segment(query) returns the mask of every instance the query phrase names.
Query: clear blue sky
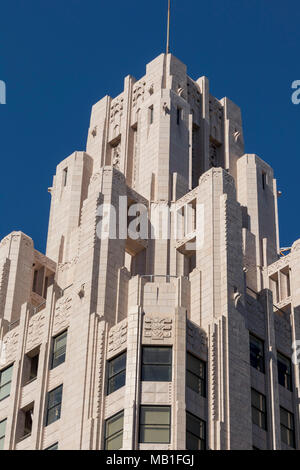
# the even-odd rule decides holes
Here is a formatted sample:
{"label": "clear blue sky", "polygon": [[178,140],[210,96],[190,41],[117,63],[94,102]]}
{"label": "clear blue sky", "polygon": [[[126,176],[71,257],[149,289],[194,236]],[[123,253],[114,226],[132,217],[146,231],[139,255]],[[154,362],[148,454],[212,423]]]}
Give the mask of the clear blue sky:
{"label": "clear blue sky", "polygon": [[[81,150],[85,148],[91,106],[107,93],[113,96],[121,92],[125,75],[131,74],[138,78],[144,74],[146,63],[165,50],[165,25],[167,0],[110,0],[7,0],[0,5],[0,79],[7,83],[7,105],[0,105],[0,153],[1,159],[0,188],[0,239],[13,230],[21,230],[33,238],[37,249],[44,251],[46,239],[50,200],[47,189],[51,184],[56,165],[75,150]],[[203,75],[209,76],[212,94],[220,98],[227,95],[242,108],[246,148],[246,153],[256,153],[273,166],[282,195],[279,205],[281,246],[289,246],[300,234],[299,200],[300,174],[300,107],[291,103],[291,82],[300,79],[300,0],[173,0],[171,50],[177,57],[187,64],[189,75],[195,79]]]}

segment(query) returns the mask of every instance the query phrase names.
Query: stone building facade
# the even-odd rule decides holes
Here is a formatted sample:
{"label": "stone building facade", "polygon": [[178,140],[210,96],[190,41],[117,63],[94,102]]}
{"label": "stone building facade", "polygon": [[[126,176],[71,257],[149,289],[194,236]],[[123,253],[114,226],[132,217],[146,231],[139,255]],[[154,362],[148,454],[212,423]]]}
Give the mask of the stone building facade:
{"label": "stone building facade", "polygon": [[[86,150],[75,152],[59,164],[51,188],[51,206],[46,256],[39,253],[30,238],[21,232],[13,232],[0,242],[0,338],[2,347],[0,377],[0,448],[5,449],[212,449],[299,449],[299,365],[292,358],[292,344],[300,338],[300,240],[296,241],[286,256],[280,253],[277,206],[278,193],[272,168],[256,155],[245,154],[240,108],[227,98],[219,100],[210,94],[208,78],[190,79],[184,64],[170,54],[162,54],[147,65],[145,76],[139,80],[125,77],[124,90],[116,99],[106,96],[92,107]],[[137,206],[148,212],[150,229],[152,214],[169,214],[170,237],[129,237],[127,227]],[[106,228],[101,208],[115,207],[115,217],[106,214]],[[179,216],[182,224],[180,235],[171,228]],[[114,222],[120,236],[103,236],[105,231],[115,232]],[[185,222],[191,216],[191,227]]]}

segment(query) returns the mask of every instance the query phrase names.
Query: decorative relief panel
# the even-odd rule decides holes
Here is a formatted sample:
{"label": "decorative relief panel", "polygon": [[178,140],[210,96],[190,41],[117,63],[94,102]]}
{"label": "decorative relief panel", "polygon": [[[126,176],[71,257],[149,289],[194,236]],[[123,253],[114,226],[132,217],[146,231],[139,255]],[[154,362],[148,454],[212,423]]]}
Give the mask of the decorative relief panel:
{"label": "decorative relief panel", "polygon": [[53,330],[54,334],[59,331],[69,326],[69,321],[71,312],[72,302],[72,294],[68,293],[70,294],[64,296],[60,299],[57,302],[55,310]]}
{"label": "decorative relief panel", "polygon": [[146,85],[146,82],[144,81],[140,81],[136,83],[133,90],[133,100],[132,104],[135,108],[140,101],[142,102],[144,101],[144,97]]}
{"label": "decorative relief panel", "polygon": [[43,331],[45,327],[45,311],[40,312],[40,313],[33,315],[29,321],[28,330],[27,336],[26,351],[29,351],[33,349],[41,343],[43,339]]}
{"label": "decorative relief panel", "polygon": [[187,345],[190,349],[196,353],[206,353],[207,351],[207,336],[204,330],[203,330],[195,325],[191,322],[187,320]]}
{"label": "decorative relief panel", "polygon": [[285,267],[288,266],[291,260],[291,256],[290,254],[288,255],[283,257],[269,266],[268,267],[268,274],[269,276],[280,270]]}
{"label": "decorative relief panel", "polygon": [[5,348],[5,360],[6,364],[8,364],[16,359],[17,351],[19,336],[19,330],[20,329],[16,328],[6,334],[3,340],[3,341]]}
{"label": "decorative relief panel", "polygon": [[172,326],[173,320],[169,317],[158,317],[144,316],[144,337],[149,338],[153,340],[161,340],[172,337]]}
{"label": "decorative relief panel", "polygon": [[109,332],[108,339],[108,353],[112,353],[118,351],[116,350],[120,349],[126,344],[127,340],[127,320],[125,320],[114,327],[113,326]]}

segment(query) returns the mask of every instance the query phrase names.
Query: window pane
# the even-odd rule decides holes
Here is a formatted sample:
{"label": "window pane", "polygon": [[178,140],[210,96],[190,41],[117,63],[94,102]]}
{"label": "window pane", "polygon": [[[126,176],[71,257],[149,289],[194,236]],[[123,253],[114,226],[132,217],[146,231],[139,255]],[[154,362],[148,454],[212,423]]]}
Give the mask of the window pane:
{"label": "window pane", "polygon": [[140,440],[144,443],[169,443],[170,441],[170,430],[169,426],[149,426],[141,425]]}
{"label": "window pane", "polygon": [[61,407],[62,406],[58,405],[53,408],[52,408],[48,411],[48,415],[47,424],[49,425],[54,422],[60,419],[61,413]]}
{"label": "window pane", "polygon": [[288,413],[285,409],[281,408],[280,409],[280,418],[281,424],[285,425],[283,426],[289,427],[289,424]]}
{"label": "window pane", "polygon": [[62,395],[62,386],[61,386],[56,389],[50,392],[49,393],[49,408],[57,404],[61,403]]}
{"label": "window pane", "polygon": [[160,382],[164,381],[168,382],[172,380],[172,373],[171,366],[165,365],[144,365],[142,371],[142,380],[145,381],[155,381]]}
{"label": "window pane", "polygon": [[126,353],[125,353],[110,361],[109,362],[109,377],[110,377],[125,369],[126,367]]}
{"label": "window pane", "polygon": [[0,437],[3,437],[5,435],[6,425],[7,420],[6,419],[0,422]]}
{"label": "window pane", "polygon": [[108,450],[118,450],[122,448],[123,442],[123,432],[119,433],[112,438],[108,438],[106,441],[105,449]]}
{"label": "window pane", "polygon": [[10,395],[11,383],[9,383],[7,384],[2,386],[0,390],[0,400],[1,400],[9,396]]}
{"label": "window pane", "polygon": [[172,360],[172,348],[168,347],[163,348],[157,347],[144,347],[143,350],[143,363],[146,364],[171,364]]}
{"label": "window pane", "polygon": [[116,376],[110,379],[109,378],[108,389],[108,394],[112,393],[125,385],[126,379],[126,375],[125,371]]}
{"label": "window pane", "polygon": [[44,450],[58,450],[58,443],[56,443],[46,449]]}
{"label": "window pane", "polygon": [[10,366],[10,367],[2,371],[0,375],[0,385],[6,384],[7,383],[11,381],[12,377],[13,366]]}
{"label": "window pane", "polygon": [[260,340],[254,336],[250,334],[250,360],[251,366],[258,370],[262,372],[264,372],[264,345],[263,341]]}
{"label": "window pane", "polygon": [[122,413],[123,414],[118,414],[118,415],[108,420],[106,426],[106,436],[107,438],[120,431],[123,429],[124,414]]}
{"label": "window pane", "polygon": [[3,450],[4,448],[4,444],[5,438],[3,437],[4,438],[0,438],[0,450]]}
{"label": "window pane", "polygon": [[165,424],[169,425],[170,421],[170,408],[168,407],[156,407],[146,406],[141,408],[140,422],[143,424],[149,425],[154,424],[164,425]]}
{"label": "window pane", "polygon": [[54,368],[65,362],[66,347],[67,337],[67,331],[66,331],[54,339],[53,346],[52,367],[53,368]]}

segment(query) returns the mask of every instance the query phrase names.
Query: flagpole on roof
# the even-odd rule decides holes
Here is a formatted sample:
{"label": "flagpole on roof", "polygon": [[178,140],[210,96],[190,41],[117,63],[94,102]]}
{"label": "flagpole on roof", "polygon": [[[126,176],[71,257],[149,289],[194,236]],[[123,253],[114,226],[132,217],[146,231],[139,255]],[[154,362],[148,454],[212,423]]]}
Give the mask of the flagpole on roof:
{"label": "flagpole on roof", "polygon": [[170,50],[170,18],[171,4],[171,0],[168,0],[168,10],[167,27],[167,39],[166,54],[169,54]]}

